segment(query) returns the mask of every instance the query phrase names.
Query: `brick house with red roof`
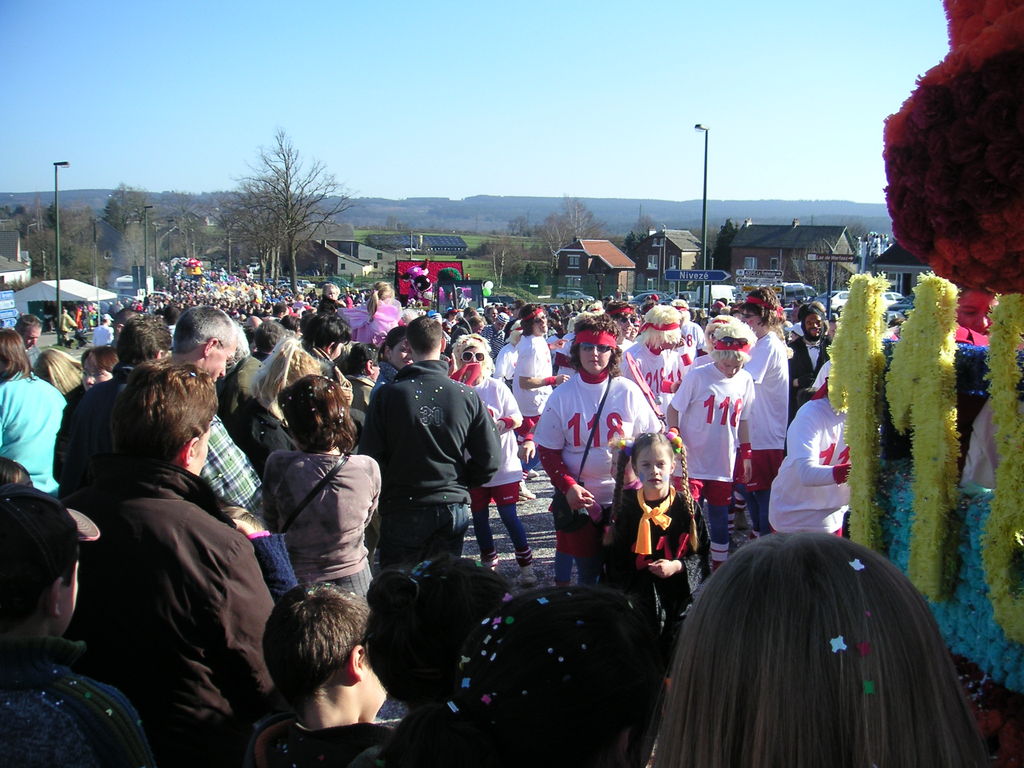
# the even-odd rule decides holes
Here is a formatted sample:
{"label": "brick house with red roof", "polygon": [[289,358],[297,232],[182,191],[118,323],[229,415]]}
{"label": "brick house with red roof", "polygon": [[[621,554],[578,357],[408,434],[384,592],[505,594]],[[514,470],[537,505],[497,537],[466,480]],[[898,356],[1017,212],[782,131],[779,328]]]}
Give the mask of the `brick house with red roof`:
{"label": "brick house with red roof", "polygon": [[556,254],[557,263],[556,274],[557,286],[569,289],[577,289],[592,293],[596,296],[601,297],[619,292],[629,292],[632,281],[631,277],[635,268],[634,262],[609,240],[578,239],[560,248]]}

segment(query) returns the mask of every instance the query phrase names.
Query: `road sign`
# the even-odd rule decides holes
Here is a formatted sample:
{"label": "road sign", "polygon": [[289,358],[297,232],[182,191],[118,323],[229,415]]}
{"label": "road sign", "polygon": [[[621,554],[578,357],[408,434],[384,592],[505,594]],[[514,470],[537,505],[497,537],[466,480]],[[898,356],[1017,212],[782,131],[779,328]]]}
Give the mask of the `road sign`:
{"label": "road sign", "polygon": [[783,280],[783,270],[761,269],[744,269],[736,271],[737,280]]}
{"label": "road sign", "polygon": [[726,280],[731,276],[730,273],[722,270],[690,270],[668,269],[664,273],[665,279],[669,281],[722,281]]}
{"label": "road sign", "polygon": [[16,305],[15,306],[15,301],[13,298],[7,299],[0,298],[0,309],[14,309]]}
{"label": "road sign", "polygon": [[18,318],[19,314],[18,310],[15,308],[5,308],[0,310],[0,318],[10,318],[12,317],[16,319]]}
{"label": "road sign", "polygon": [[850,263],[857,261],[858,257],[852,254],[826,254],[808,253],[806,257],[806,261],[817,262]]}

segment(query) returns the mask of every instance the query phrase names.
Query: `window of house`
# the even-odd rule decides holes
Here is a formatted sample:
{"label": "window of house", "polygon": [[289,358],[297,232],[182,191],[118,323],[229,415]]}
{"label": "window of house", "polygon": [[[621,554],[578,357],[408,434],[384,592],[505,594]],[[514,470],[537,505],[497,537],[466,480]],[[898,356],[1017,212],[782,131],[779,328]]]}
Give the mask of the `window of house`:
{"label": "window of house", "polygon": [[653,242],[653,247],[660,248],[664,247],[665,241],[663,238],[655,238]]}
{"label": "window of house", "polygon": [[744,257],[744,269],[758,269],[758,262],[757,257],[752,256]]}
{"label": "window of house", "polygon": [[648,278],[646,282],[647,282],[646,289],[649,290],[655,290],[655,282],[656,282],[654,278]]}
{"label": "window of house", "polygon": [[674,255],[669,255],[667,259],[666,269],[678,269],[678,257]]}
{"label": "window of house", "polygon": [[769,267],[770,269],[775,270],[779,269],[779,258],[772,257],[769,261],[770,262]]}
{"label": "window of house", "polygon": [[581,285],[581,276],[566,276],[566,287],[572,289],[580,289]]}
{"label": "window of house", "polygon": [[647,262],[647,269],[652,270],[657,270],[658,266],[658,254],[649,254]]}
{"label": "window of house", "polygon": [[572,268],[579,268],[580,264],[580,257],[577,255],[569,255],[567,258],[567,267]]}

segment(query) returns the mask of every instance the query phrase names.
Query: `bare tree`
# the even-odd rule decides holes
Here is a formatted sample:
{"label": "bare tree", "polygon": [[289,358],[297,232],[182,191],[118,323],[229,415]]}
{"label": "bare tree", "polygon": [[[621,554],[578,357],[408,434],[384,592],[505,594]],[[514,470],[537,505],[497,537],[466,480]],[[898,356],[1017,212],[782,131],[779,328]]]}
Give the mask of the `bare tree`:
{"label": "bare tree", "polygon": [[562,210],[548,215],[538,231],[538,235],[548,249],[552,260],[552,269],[557,268],[555,255],[560,248],[575,239],[603,238],[604,234],[604,225],[595,218],[593,214],[580,199],[565,196],[562,203]]}
{"label": "bare tree", "polygon": [[269,218],[279,238],[279,243],[289,266],[293,293],[297,292],[296,254],[300,243],[352,205],[351,197],[321,162],[314,160],[305,168],[299,152],[283,130],[279,129],[275,134],[273,146],[261,149],[252,175],[242,180],[240,191],[248,204],[254,206]]}

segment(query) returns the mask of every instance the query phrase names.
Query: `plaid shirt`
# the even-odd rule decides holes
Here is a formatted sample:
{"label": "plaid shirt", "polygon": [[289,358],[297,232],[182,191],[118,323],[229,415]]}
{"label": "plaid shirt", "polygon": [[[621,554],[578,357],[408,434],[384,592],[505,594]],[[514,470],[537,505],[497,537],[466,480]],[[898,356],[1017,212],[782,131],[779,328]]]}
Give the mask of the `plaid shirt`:
{"label": "plaid shirt", "polygon": [[498,354],[501,349],[507,342],[503,334],[503,330],[499,331],[491,324],[482,329],[480,335],[490,344],[490,352],[492,359],[496,359]]}
{"label": "plaid shirt", "polygon": [[232,440],[219,417],[215,416],[211,425],[208,456],[200,476],[209,483],[219,501],[225,504],[239,506],[258,516],[262,506],[260,479],[249,460]]}

